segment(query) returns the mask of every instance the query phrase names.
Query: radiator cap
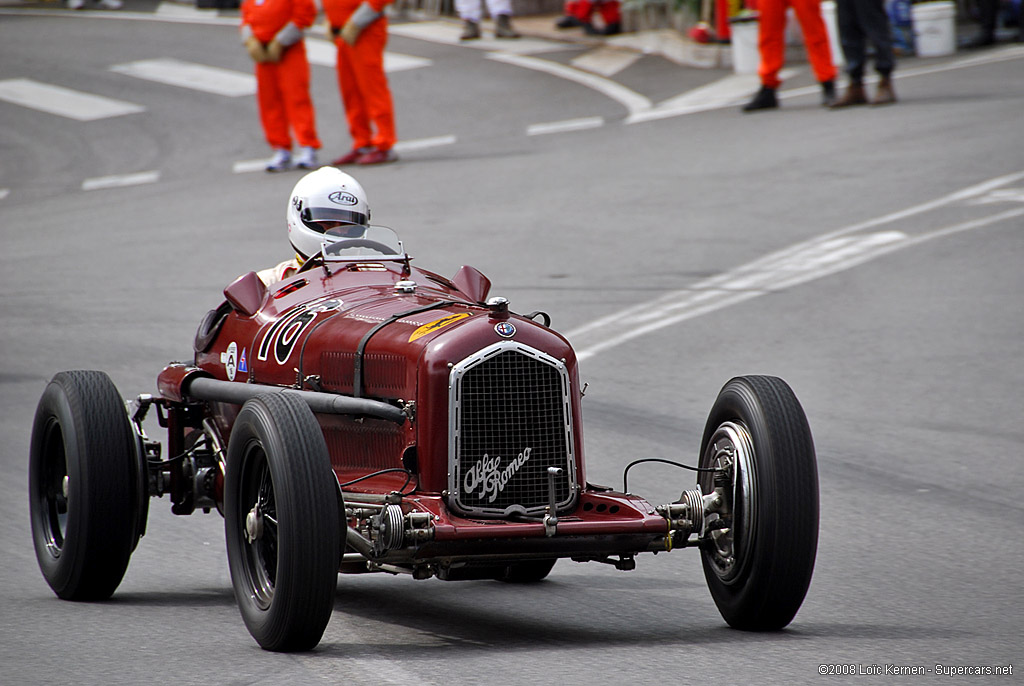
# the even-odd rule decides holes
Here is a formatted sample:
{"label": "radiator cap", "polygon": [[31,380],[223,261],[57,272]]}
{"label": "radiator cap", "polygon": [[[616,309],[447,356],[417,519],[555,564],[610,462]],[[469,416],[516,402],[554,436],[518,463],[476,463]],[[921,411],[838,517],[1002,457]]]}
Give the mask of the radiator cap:
{"label": "radiator cap", "polygon": [[499,296],[493,296],[486,301],[486,306],[495,313],[504,313],[508,312],[509,306],[509,299]]}

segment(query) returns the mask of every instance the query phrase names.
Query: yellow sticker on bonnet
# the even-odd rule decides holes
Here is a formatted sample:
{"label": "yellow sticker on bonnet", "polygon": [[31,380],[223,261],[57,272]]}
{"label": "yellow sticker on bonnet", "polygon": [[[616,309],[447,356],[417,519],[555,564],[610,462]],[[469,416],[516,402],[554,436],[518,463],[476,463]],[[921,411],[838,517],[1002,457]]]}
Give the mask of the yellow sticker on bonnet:
{"label": "yellow sticker on bonnet", "polygon": [[461,313],[459,314],[453,314],[434,321],[419,327],[409,337],[409,342],[414,341],[421,337],[462,319],[469,317],[470,313]]}

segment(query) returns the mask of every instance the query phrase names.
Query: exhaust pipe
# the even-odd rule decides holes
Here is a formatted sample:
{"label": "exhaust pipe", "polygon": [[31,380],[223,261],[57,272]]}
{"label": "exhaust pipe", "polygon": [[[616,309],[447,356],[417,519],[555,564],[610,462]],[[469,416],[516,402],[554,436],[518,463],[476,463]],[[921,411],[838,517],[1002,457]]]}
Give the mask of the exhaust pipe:
{"label": "exhaust pipe", "polygon": [[364,416],[386,420],[402,426],[408,417],[400,408],[380,401],[321,392],[307,391],[275,386],[224,381],[197,376],[183,380],[181,392],[196,399],[242,405],[248,400],[262,393],[285,393],[299,397],[306,402],[314,413]]}

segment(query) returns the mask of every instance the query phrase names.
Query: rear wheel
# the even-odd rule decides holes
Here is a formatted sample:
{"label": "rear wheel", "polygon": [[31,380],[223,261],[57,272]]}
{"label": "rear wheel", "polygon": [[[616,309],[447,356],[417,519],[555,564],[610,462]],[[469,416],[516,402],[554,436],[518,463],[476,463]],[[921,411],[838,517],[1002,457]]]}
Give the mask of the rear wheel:
{"label": "rear wheel", "polygon": [[717,485],[722,488],[724,502],[717,525],[708,533],[702,546],[702,562],[709,589],[724,619],[735,628],[747,630],[777,630],[791,622],[803,601],[811,579],[816,554],[819,509],[816,459],[812,438],[804,412],[788,384],[775,377],[751,376],[735,378],[723,387],[709,415],[702,441],[700,467],[722,469],[718,476],[703,472],[698,480],[704,494],[710,493]]}
{"label": "rear wheel", "polygon": [[336,481],[321,430],[312,412],[302,400],[283,394],[263,394],[246,402],[236,420],[229,443],[225,491],[225,527],[230,571],[236,598],[246,627],[262,648],[277,651],[300,651],[314,648],[321,638],[332,613],[339,561],[339,513]]}
{"label": "rear wheel", "polygon": [[46,388],[37,406],[30,447],[29,483],[31,523],[36,556],[44,578],[59,597],[70,600],[100,600],[111,596],[124,576],[132,552],[140,534],[140,504],[147,495],[140,492],[139,464],[136,443],[122,398],[107,374],[95,371],[70,371],[58,373]]}

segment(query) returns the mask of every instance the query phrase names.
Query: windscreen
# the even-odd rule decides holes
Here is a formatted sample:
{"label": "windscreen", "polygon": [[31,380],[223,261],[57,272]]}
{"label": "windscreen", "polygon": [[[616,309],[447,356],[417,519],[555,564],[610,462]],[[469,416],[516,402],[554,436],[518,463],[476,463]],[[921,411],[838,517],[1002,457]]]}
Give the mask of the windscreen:
{"label": "windscreen", "polygon": [[324,233],[327,240],[323,243],[324,258],[329,261],[402,260],[406,259],[404,248],[395,231],[387,227],[379,226],[365,226],[345,225],[330,229]]}

